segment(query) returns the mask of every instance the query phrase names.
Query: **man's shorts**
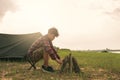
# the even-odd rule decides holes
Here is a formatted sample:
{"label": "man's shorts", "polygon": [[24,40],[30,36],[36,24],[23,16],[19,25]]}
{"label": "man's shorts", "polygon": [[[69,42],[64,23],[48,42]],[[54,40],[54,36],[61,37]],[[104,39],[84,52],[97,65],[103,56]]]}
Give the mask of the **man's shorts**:
{"label": "man's shorts", "polygon": [[42,48],[38,48],[40,49],[37,49],[31,53],[28,53],[27,56],[27,60],[32,63],[34,64],[40,60],[41,59],[43,59],[43,54],[44,52]]}

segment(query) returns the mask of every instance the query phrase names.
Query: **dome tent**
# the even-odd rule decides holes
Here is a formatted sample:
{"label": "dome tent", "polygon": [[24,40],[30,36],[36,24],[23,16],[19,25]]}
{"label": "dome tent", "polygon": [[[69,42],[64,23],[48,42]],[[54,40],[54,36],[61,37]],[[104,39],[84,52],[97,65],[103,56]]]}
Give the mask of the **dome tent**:
{"label": "dome tent", "polygon": [[41,36],[42,36],[41,33],[37,32],[38,33],[24,34],[0,34],[0,59],[5,58],[24,58],[27,53],[28,50],[32,43]]}

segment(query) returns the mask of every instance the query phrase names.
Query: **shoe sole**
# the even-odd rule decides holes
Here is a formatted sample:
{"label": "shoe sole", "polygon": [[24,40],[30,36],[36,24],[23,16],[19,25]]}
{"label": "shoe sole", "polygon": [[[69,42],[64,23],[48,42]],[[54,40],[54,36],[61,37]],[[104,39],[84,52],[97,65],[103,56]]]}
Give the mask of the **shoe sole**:
{"label": "shoe sole", "polygon": [[52,73],[54,72],[45,71],[47,70],[42,69],[43,72],[48,73]]}

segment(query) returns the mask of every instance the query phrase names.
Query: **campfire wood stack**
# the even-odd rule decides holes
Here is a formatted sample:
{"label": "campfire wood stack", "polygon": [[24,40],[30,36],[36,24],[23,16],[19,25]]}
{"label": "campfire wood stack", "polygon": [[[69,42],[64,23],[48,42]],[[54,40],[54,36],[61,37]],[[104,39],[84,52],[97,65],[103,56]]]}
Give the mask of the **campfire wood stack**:
{"label": "campfire wood stack", "polygon": [[71,55],[71,53],[63,59],[63,64],[62,64],[60,72],[63,73],[61,72],[66,72],[66,71],[70,73],[75,72],[76,73],[80,73],[81,71],[78,64],[77,60]]}

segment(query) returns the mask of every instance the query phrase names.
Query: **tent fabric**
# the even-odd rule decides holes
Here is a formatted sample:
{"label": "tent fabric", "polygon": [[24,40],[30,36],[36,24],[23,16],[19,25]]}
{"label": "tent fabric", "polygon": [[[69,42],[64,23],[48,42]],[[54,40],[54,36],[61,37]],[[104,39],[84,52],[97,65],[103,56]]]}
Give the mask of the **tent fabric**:
{"label": "tent fabric", "polygon": [[0,58],[24,58],[25,54],[26,55],[29,48],[35,40],[42,36],[41,33],[37,32],[38,33],[24,34],[0,34]]}

